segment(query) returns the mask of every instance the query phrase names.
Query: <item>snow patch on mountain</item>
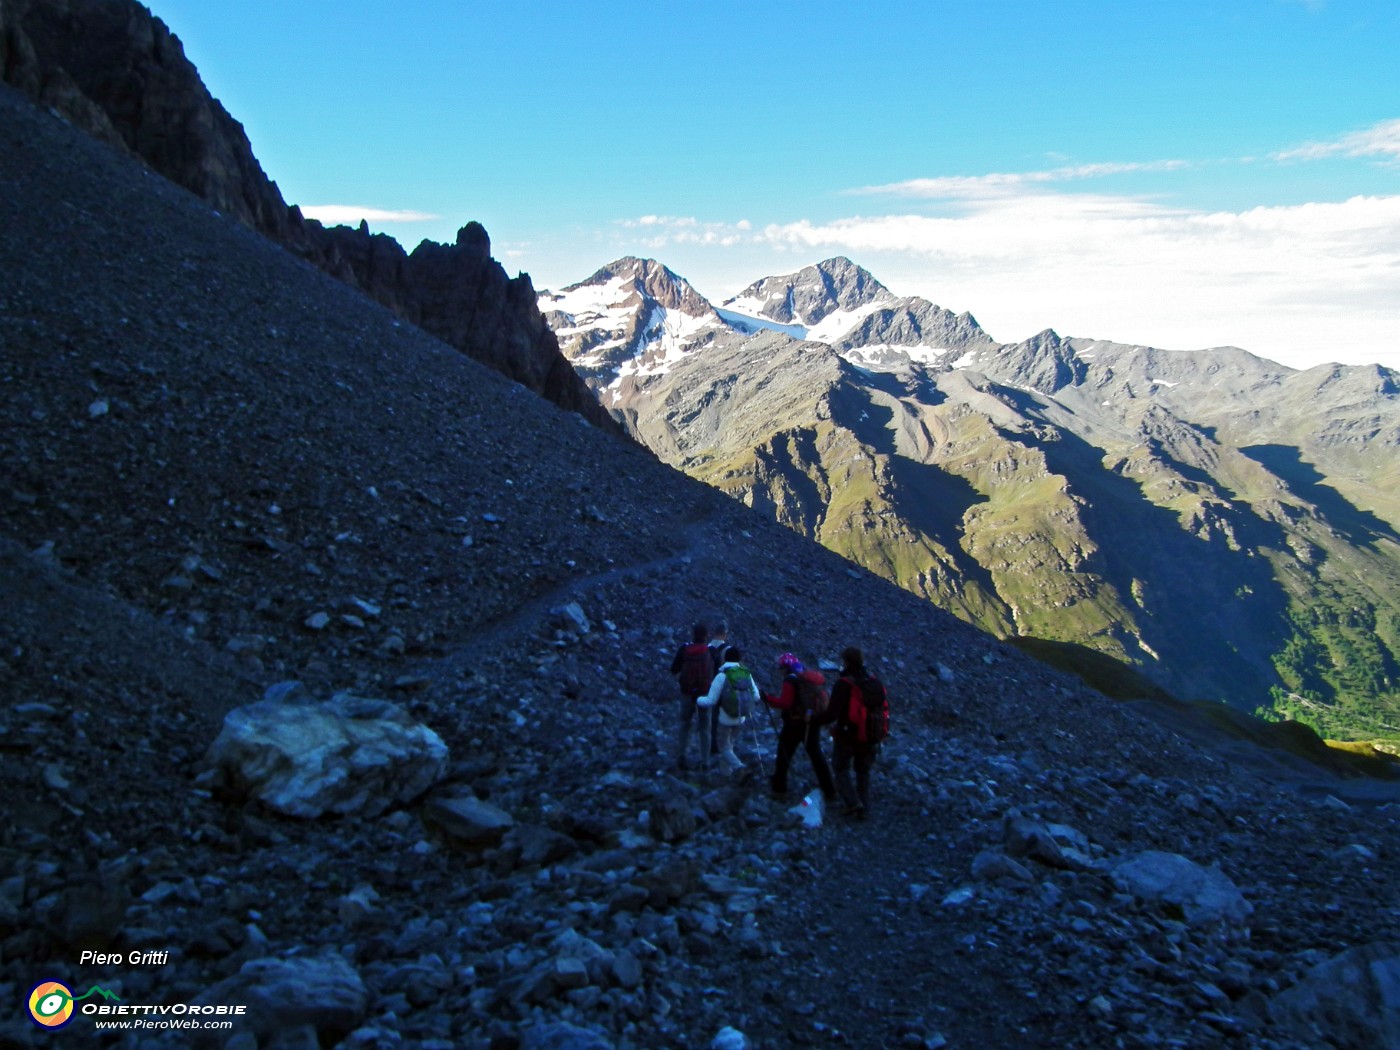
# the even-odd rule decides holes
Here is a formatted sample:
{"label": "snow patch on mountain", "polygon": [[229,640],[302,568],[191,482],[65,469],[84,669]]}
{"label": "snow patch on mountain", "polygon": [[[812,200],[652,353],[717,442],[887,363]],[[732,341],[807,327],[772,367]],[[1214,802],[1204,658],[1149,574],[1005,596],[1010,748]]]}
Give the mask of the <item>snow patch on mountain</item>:
{"label": "snow patch on mountain", "polygon": [[724,307],[716,308],[716,314],[732,328],[746,335],[756,334],[760,331],[774,331],[798,339],[806,339],[808,329],[802,324],[785,324],[773,321],[752,311],[751,300],[740,301],[736,300]]}
{"label": "snow patch on mountain", "polygon": [[912,365],[940,367],[951,350],[945,347],[910,346],[885,343],[868,345],[841,351],[841,356],[850,363],[868,371],[900,371]]}
{"label": "snow patch on mountain", "polygon": [[751,334],[761,330],[777,331],[798,339],[831,344],[839,340],[865,319],[887,305],[887,300],[878,300],[853,309],[832,311],[812,326],[796,323],[781,323],[761,315],[762,303],[750,297],[729,300],[716,311],[722,319],[739,330]]}
{"label": "snow patch on mountain", "polygon": [[691,348],[696,337],[714,326],[712,319],[692,316],[683,312],[653,305],[641,332],[641,343],[638,353],[618,367],[618,379],[628,375],[647,376],[666,374],[675,364],[679,363]]}
{"label": "snow patch on mountain", "polygon": [[[625,333],[636,307],[625,300],[631,290],[629,281],[622,277],[616,277],[602,284],[580,284],[559,293],[544,291],[538,297],[539,308],[549,321],[561,345],[579,342],[588,349],[574,358],[574,364],[598,368],[606,363],[607,352],[626,344]],[[604,332],[609,336],[596,341],[591,340]]]}

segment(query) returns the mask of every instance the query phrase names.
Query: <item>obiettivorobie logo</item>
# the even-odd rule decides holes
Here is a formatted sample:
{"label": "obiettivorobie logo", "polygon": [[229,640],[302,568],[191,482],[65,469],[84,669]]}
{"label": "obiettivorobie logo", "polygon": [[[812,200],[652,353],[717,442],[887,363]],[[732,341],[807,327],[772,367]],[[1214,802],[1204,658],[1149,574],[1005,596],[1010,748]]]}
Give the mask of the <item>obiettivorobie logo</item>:
{"label": "obiettivorobie logo", "polygon": [[126,1029],[227,1029],[233,1027],[233,1018],[245,1016],[248,1010],[246,1004],[214,1004],[183,1002],[158,1004],[125,1002],[117,993],[93,984],[82,995],[74,995],[69,986],[60,981],[46,980],[34,986],[27,999],[30,1018],[37,1025],[51,1031],[65,1027],[80,1014],[91,1019],[97,1028]]}
{"label": "obiettivorobie logo", "polygon": [[119,996],[94,984],[83,995],[75,997],[67,986],[58,981],[43,981],[32,989],[28,998],[28,1006],[31,1019],[39,1026],[52,1030],[64,1027],[73,1020],[75,1013],[74,1004],[93,996],[98,996],[107,1001],[121,1001]]}

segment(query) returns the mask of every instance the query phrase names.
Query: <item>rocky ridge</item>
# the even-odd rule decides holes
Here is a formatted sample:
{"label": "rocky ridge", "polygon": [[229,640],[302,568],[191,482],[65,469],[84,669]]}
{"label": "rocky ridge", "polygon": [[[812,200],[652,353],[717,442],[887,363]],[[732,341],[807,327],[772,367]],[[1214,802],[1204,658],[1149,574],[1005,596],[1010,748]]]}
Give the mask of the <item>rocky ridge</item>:
{"label": "rocky ridge", "polygon": [[[901,1046],[906,1047],[1377,1047],[1396,1023],[1388,987],[1335,976],[1392,973],[1397,949],[1396,814],[1358,786],[1291,770],[1285,789],[1141,719],[506,381],[0,87],[0,446],[1,772],[0,993],[17,1003],[38,978],[102,984],[128,1003],[245,1003],[251,1012],[230,1033],[201,1032],[202,1045],[393,1047]],[[762,790],[772,733],[763,723],[742,748],[751,770],[735,778],[673,774],[671,650],[692,619],[725,614],[767,685],[772,654],[791,647],[818,662],[860,641],[895,696],[897,730],[877,771],[874,819],[813,823]],[[326,732],[310,742],[342,794],[266,791],[258,769],[214,741],[278,707]],[[363,772],[334,742],[352,736],[394,758],[404,775],[355,806]],[[159,966],[82,966],[82,948],[168,952]],[[187,1032],[87,1035],[120,1046],[188,1045]],[[7,1017],[3,1039],[20,1047],[48,1041],[24,1016]],[[409,746],[382,727],[416,725]]]}
{"label": "rocky ridge", "polygon": [[0,14],[0,78],[92,134],[135,155],[161,175],[390,308],[395,314],[599,426],[615,426],[560,352],[553,333],[540,317],[528,275],[511,278],[491,256],[487,232],[475,221],[464,226],[452,246],[425,241],[409,254],[390,237],[370,234],[367,226],[326,228],[286,204],[276,184],[265,175],[240,124],[208,92],[175,35],[136,0],[7,0]]}

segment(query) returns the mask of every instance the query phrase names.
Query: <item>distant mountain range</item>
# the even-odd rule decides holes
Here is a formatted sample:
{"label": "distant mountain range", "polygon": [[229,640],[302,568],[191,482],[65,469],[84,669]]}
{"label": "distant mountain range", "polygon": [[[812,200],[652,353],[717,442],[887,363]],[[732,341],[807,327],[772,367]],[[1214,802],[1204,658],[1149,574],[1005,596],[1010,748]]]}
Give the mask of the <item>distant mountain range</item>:
{"label": "distant mountain range", "polygon": [[897,297],[868,272],[843,257],[758,281],[718,307],[657,261],[628,257],[538,302],[564,353],[617,420],[662,458],[986,630],[1048,650],[1086,647],[1126,662],[1177,695],[1296,717],[1333,736],[1394,736],[1400,726],[1400,376],[1385,367],[1325,365],[1300,372],[1231,347],[1179,353],[1044,332],[1017,344],[998,343],[972,318],[916,297]]}

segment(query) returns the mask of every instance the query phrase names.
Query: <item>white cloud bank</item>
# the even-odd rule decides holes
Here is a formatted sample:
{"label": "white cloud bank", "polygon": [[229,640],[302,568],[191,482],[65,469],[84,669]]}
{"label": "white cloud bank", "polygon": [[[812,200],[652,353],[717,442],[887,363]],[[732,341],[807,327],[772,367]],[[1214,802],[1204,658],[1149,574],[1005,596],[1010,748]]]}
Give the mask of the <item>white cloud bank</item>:
{"label": "white cloud bank", "polygon": [[407,223],[437,221],[440,215],[410,210],[393,210],[351,205],[328,204],[304,206],[300,209],[304,217],[316,220],[327,225],[358,225],[362,220],[372,223]]}
{"label": "white cloud bank", "polygon": [[998,339],[1015,339],[1047,326],[1072,334],[1186,350],[1229,343],[1297,367],[1328,361],[1400,363],[1400,196],[1355,197],[1347,201],[1249,209],[1243,212],[1206,212],[1172,208],[1141,199],[1108,196],[1022,193],[980,200],[958,216],[896,215],[768,225],[760,233],[770,243],[821,255],[838,253],[889,259],[889,276],[881,278],[973,311]]}
{"label": "white cloud bank", "polygon": [[1075,177],[1062,168],[1055,179],[997,176],[900,184],[905,195],[955,199],[955,215],[886,214],[769,224],[760,228],[654,216],[638,222],[632,233],[646,232],[647,250],[660,254],[670,246],[706,244],[734,249],[726,264],[737,286],[773,272],[773,257],[792,257],[793,269],[833,255],[848,255],[899,294],[918,294],[951,309],[971,311],[997,340],[1016,341],[1041,330],[1184,350],[1229,344],[1298,368],[1329,361],[1400,365],[1400,196],[1359,196],[1343,201],[1213,212],[1170,206],[1151,199],[1103,194],[1053,192],[1042,183]]}

